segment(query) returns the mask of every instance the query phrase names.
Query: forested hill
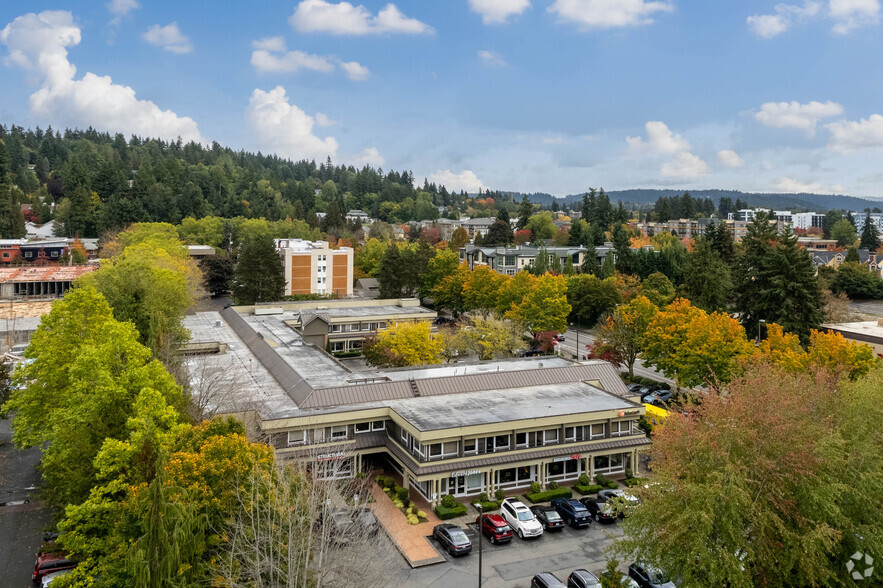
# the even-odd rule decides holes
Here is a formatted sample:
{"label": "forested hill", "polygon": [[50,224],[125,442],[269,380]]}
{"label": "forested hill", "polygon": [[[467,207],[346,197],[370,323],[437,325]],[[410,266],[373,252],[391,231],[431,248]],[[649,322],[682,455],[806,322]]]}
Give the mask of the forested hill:
{"label": "forested hill", "polygon": [[[861,211],[867,208],[883,207],[883,200],[874,200],[842,195],[824,195],[804,193],[752,193],[733,190],[713,190],[689,190],[690,194],[697,199],[709,198],[716,203],[722,198],[731,198],[734,202],[738,199],[746,202],[749,206],[770,208],[781,210],[806,210],[823,212],[830,209],[839,209]],[[632,189],[607,192],[611,201],[638,204],[653,204],[658,198],[676,196],[684,193],[683,189]],[[547,206],[552,204],[554,198],[561,206],[565,203],[577,204],[581,203],[583,194],[569,195],[563,198],[556,198],[546,193],[531,193],[527,195],[531,201]],[[515,200],[520,199],[523,194],[513,193]]]}

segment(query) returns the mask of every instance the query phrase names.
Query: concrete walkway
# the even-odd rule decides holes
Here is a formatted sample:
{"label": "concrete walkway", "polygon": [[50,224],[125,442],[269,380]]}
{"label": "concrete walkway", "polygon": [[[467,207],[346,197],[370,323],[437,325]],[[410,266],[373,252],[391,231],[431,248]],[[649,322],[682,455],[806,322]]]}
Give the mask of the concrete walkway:
{"label": "concrete walkway", "polygon": [[408,524],[406,517],[393,503],[376,482],[372,479],[370,486],[375,501],[371,506],[373,511],[411,567],[414,568],[444,562],[445,558],[439,553],[427,537],[431,536],[433,527],[442,522],[431,510],[417,506],[427,514],[427,522],[416,525]]}

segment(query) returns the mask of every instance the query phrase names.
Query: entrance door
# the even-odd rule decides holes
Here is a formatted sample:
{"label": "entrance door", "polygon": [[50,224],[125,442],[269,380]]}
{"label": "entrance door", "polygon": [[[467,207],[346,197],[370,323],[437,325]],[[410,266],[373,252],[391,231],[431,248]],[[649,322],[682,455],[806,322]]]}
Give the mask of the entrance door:
{"label": "entrance door", "polygon": [[451,478],[451,485],[454,489],[454,496],[463,496],[466,492],[466,476],[459,476]]}

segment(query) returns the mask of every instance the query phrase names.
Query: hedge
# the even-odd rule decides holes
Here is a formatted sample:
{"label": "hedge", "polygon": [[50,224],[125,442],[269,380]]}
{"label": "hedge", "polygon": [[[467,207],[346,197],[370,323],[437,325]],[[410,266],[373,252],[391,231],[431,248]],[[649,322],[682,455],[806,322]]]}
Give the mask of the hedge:
{"label": "hedge", "polygon": [[554,490],[548,490],[544,492],[529,493],[524,496],[532,503],[546,502],[558,497],[570,498],[574,495],[570,488],[559,488]]}
{"label": "hedge", "polygon": [[467,506],[458,503],[454,508],[447,508],[441,505],[436,506],[434,510],[439,519],[446,520],[462,516],[467,514]]}
{"label": "hedge", "polygon": [[602,486],[597,484],[589,485],[580,485],[578,484],[573,487],[578,493],[582,495],[595,494],[601,490]]}
{"label": "hedge", "polygon": [[481,508],[481,512],[486,513],[498,510],[500,506],[499,502],[493,501],[489,501],[485,502],[473,502],[472,505],[478,507],[480,504]]}
{"label": "hedge", "polygon": [[636,478],[628,478],[624,480],[624,484],[629,487],[642,486],[648,484],[650,480],[646,478],[634,477]]}

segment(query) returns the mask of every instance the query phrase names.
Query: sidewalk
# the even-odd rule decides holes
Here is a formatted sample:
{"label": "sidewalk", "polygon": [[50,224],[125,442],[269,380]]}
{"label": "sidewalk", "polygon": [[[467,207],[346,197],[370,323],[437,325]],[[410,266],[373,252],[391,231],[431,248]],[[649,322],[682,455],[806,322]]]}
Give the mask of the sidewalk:
{"label": "sidewalk", "polygon": [[370,486],[372,495],[376,501],[371,506],[375,515],[384,527],[409,564],[413,568],[444,562],[445,558],[438,552],[427,537],[431,536],[434,526],[441,522],[432,510],[425,510],[427,517],[427,522],[416,525],[410,525],[402,512],[396,508],[390,499],[373,480]]}

